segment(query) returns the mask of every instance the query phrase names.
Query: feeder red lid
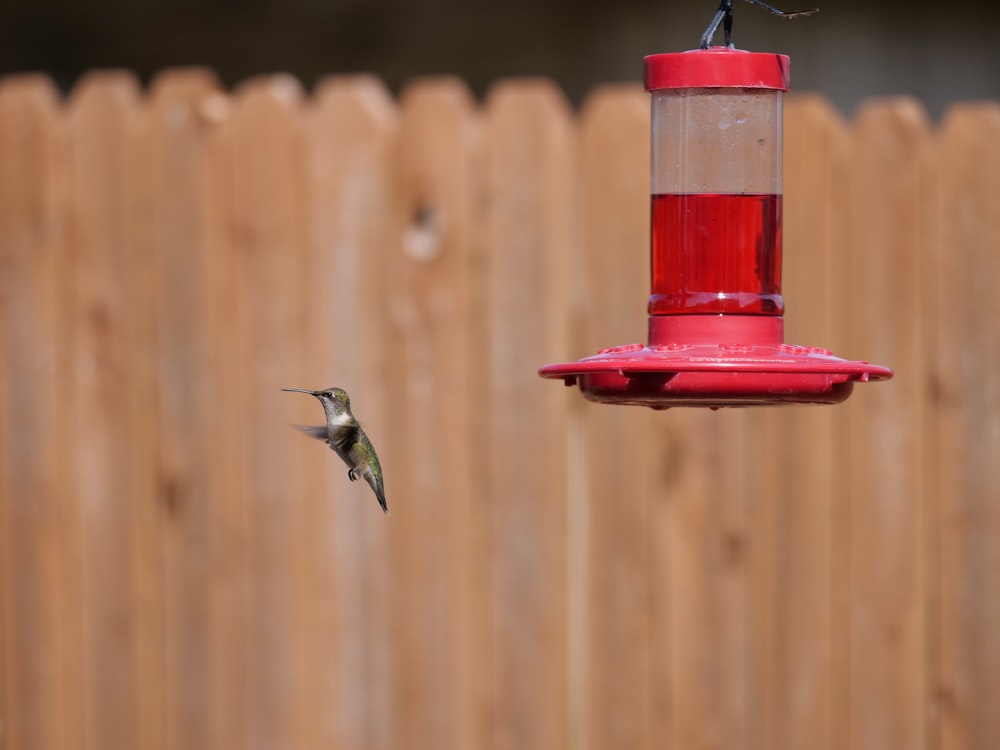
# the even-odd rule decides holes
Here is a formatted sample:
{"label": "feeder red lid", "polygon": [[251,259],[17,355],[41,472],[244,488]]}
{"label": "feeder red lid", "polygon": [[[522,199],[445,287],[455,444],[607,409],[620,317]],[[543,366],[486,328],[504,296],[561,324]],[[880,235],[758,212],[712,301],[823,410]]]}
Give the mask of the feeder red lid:
{"label": "feeder red lid", "polygon": [[788,91],[790,82],[789,56],[770,53],[757,53],[723,47],[651,55],[644,58],[645,86],[647,90],[694,88],[755,88]]}

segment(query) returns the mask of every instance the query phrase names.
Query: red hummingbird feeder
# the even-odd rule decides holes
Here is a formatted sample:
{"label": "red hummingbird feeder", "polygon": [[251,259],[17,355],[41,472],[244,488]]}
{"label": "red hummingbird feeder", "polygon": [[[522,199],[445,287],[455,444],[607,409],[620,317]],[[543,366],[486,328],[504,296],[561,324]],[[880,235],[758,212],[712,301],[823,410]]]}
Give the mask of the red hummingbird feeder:
{"label": "red hummingbird feeder", "polygon": [[544,378],[561,379],[569,386],[578,385],[587,399],[603,403],[641,405],[659,409],[677,406],[724,407],[782,404],[829,404],[842,402],[851,394],[854,383],[892,378],[891,369],[861,361],[848,361],[820,348],[785,344],[781,287],[782,204],[781,173],[782,143],[782,96],[789,88],[789,57],[782,55],[740,51],[727,46],[645,57],[645,85],[651,96],[651,293],[648,303],[648,343],[612,347],[576,362],[543,366],[538,373]]}

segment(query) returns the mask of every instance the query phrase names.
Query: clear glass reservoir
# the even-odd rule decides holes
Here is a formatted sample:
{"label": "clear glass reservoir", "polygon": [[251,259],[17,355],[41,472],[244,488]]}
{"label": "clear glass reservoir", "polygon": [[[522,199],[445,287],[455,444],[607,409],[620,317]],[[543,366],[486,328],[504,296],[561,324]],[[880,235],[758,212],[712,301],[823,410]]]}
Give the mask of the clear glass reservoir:
{"label": "clear glass reservoir", "polygon": [[651,294],[648,307],[650,315],[707,314],[783,315],[781,291],[782,204],[781,192],[782,96],[788,85],[788,62],[785,56],[719,48],[646,57],[646,77],[651,96]]}

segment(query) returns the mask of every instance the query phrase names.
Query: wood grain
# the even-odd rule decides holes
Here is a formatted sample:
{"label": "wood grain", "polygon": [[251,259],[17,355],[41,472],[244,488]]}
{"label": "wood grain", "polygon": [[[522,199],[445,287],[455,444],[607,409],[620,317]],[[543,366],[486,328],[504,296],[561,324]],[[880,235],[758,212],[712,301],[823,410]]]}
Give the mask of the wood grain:
{"label": "wood grain", "polygon": [[144,691],[134,690],[136,682],[160,669],[156,662],[160,641],[155,610],[143,609],[142,602],[159,600],[159,547],[151,533],[154,489],[151,470],[156,427],[151,364],[153,360],[148,246],[141,242],[143,231],[142,185],[144,164],[136,149],[141,128],[138,83],[126,72],[91,73],[75,90],[68,111],[73,179],[74,283],[72,293],[72,378],[76,407],[73,417],[74,465],[81,535],[86,726],[85,745],[112,749],[157,744],[160,733],[157,679]]}
{"label": "wood grain", "polygon": [[[580,748],[651,747],[649,690],[651,683],[649,648],[651,634],[648,599],[651,571],[649,559],[648,513],[651,500],[655,447],[650,435],[653,420],[666,418],[647,409],[611,408],[576,400],[573,405],[584,438],[583,455],[571,472],[579,474],[579,491],[571,493],[568,511],[571,525],[570,545],[581,547],[570,574],[582,590],[581,612],[572,609],[571,634],[578,632],[579,653],[573,653],[577,665],[572,673]],[[576,287],[571,291],[572,309],[582,322],[576,331],[574,357],[588,356],[605,347],[644,340],[648,323],[644,305],[649,294],[649,97],[637,86],[611,86],[593,91],[580,114],[581,225],[580,252],[583,264],[572,263],[567,270]]]}
{"label": "wood grain", "polygon": [[474,490],[471,456],[477,445],[472,438],[471,401],[474,286],[472,268],[475,247],[480,238],[481,125],[468,89],[455,78],[418,80],[402,95],[396,179],[401,190],[394,225],[396,234],[386,271],[398,386],[391,394],[397,477],[401,505],[393,516],[394,548],[390,558],[397,571],[393,613],[394,641],[399,645],[396,729],[399,739],[418,747],[471,747],[476,745],[475,730],[483,699],[474,667],[477,639],[475,611],[485,605],[486,558],[475,544],[476,521],[489,509],[481,492]]}
{"label": "wood grain", "polygon": [[[310,520],[309,594],[306,613],[310,641],[309,674],[312,687],[306,703],[313,727],[313,744],[354,750],[392,746],[394,713],[392,666],[395,660],[390,609],[395,567],[389,561],[391,535],[400,503],[406,504],[406,487],[397,471],[397,454],[391,440],[391,396],[395,383],[388,326],[386,264],[397,237],[391,220],[397,200],[393,177],[398,127],[398,111],[382,83],[370,76],[337,76],[322,81],[308,114],[309,156],[306,165],[309,247],[302,270],[305,346],[302,380],[297,387],[342,386],[350,393],[354,412],[371,438],[381,459],[391,517],[385,518],[365,482],[349,483],[346,466],[323,445],[306,443],[300,435],[287,435],[302,455],[309,486],[301,500]],[[322,423],[322,412],[314,398],[291,395],[287,421],[310,424]]]}
{"label": "wood grain", "polygon": [[156,472],[160,543],[163,561],[164,699],[165,742],[167,747],[204,748],[215,746],[222,738],[219,655],[225,652],[225,630],[230,624],[220,620],[216,602],[225,580],[217,563],[224,536],[220,533],[218,427],[230,416],[217,409],[217,394],[225,388],[215,356],[226,332],[212,325],[214,300],[226,283],[225,277],[213,277],[208,210],[209,143],[213,129],[202,108],[221,94],[215,77],[208,70],[190,69],[166,72],[153,82],[148,101],[149,223],[148,238],[156,280],[155,285],[159,440]]}
{"label": "wood grain", "polygon": [[986,748],[1000,741],[1000,717],[984,697],[1000,675],[1000,591],[996,577],[990,574],[1000,563],[1000,506],[997,501],[997,460],[1000,436],[996,419],[1000,396],[994,365],[1000,361],[1000,349],[992,322],[996,317],[999,305],[995,282],[1000,269],[996,253],[984,249],[998,247],[1000,226],[996,203],[1000,151],[997,141],[1000,111],[996,103],[958,105],[948,112],[937,140],[940,176],[937,185],[939,232],[934,255],[934,275],[928,279],[930,294],[936,294],[938,315],[932,320],[928,361],[932,369],[931,394],[938,422],[933,444],[939,471],[935,488],[938,503],[935,527],[927,542],[940,546],[939,611],[934,623],[940,628],[939,674],[932,693],[941,718],[940,746],[949,750]]}
{"label": "wood grain", "polygon": [[0,706],[5,746],[23,748],[67,748],[78,745],[84,730],[79,528],[76,500],[73,428],[75,392],[66,375],[71,369],[72,318],[71,301],[73,274],[69,217],[71,202],[67,134],[61,106],[51,81],[41,76],[17,76],[0,81],[0,225],[0,342],[6,371],[0,383],[0,645]]}
{"label": "wood grain", "polygon": [[506,82],[491,90],[485,106],[486,237],[485,244],[488,366],[489,452],[491,589],[491,634],[495,656],[490,668],[493,690],[489,733],[484,746],[498,750],[559,747],[566,743],[566,439],[565,428],[567,393],[536,377],[537,366],[566,356],[568,335],[566,270],[574,245],[574,132],[568,108],[560,92],[546,80]]}
{"label": "wood grain", "polygon": [[849,447],[847,500],[850,504],[850,688],[851,746],[864,750],[889,746],[926,747],[928,739],[924,713],[927,672],[926,594],[932,553],[924,544],[932,497],[920,471],[927,461],[921,436],[926,428],[925,354],[922,342],[923,260],[927,247],[924,156],[930,140],[929,124],[922,108],[911,99],[871,102],[859,111],[855,125],[850,184],[852,196],[851,281],[852,350],[844,353],[874,352],[897,373],[890,387],[867,389],[846,405]]}

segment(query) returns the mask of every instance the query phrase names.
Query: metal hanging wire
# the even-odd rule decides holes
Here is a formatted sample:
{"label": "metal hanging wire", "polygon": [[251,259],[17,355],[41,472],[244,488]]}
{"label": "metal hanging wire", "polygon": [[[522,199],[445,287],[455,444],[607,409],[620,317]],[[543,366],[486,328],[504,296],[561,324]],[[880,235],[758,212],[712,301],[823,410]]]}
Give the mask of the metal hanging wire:
{"label": "metal hanging wire", "polygon": [[[702,49],[708,50],[721,22],[724,29],[724,40],[725,46],[731,48],[733,45],[731,39],[732,34],[733,12],[734,0],[723,0],[701,38],[700,45]],[[816,13],[818,9],[784,12],[759,0],[744,0],[747,2],[768,11],[772,14],[787,19],[810,15]]]}

